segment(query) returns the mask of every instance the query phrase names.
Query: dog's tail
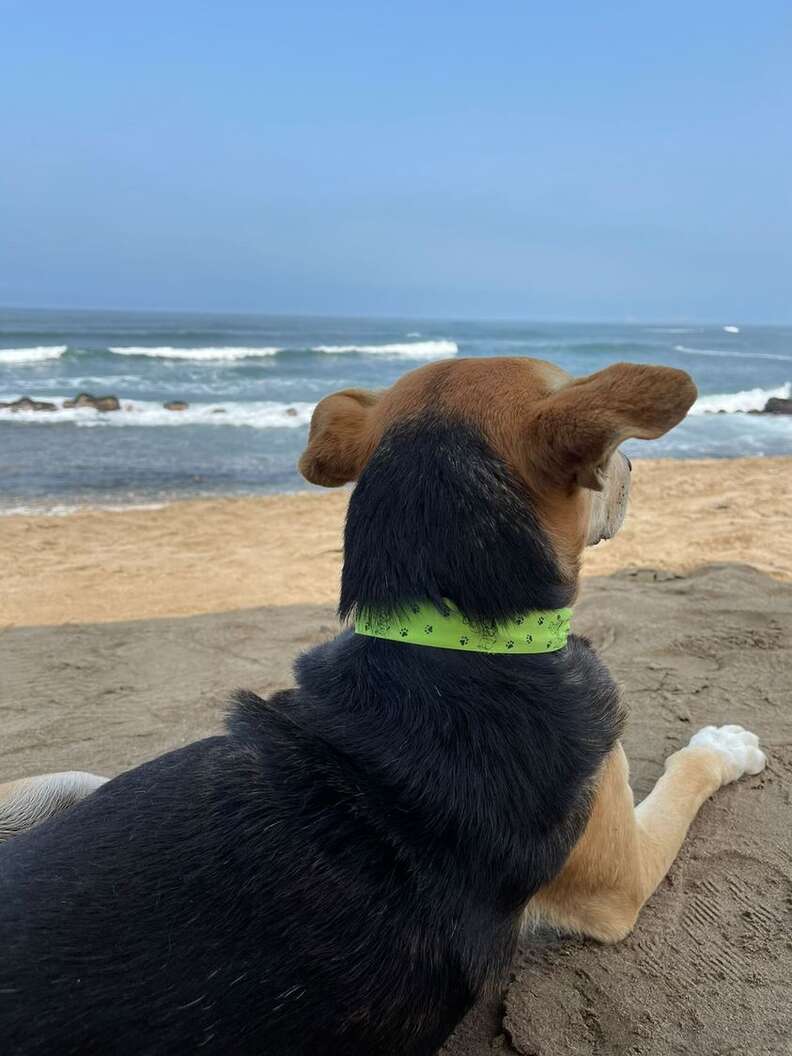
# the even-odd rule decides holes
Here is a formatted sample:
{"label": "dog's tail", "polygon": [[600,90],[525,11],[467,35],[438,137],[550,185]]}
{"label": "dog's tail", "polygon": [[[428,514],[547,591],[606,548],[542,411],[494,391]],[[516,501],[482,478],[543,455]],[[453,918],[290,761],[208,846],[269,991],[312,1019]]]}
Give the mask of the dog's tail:
{"label": "dog's tail", "polygon": [[0,785],[0,843],[31,828],[44,820],[59,815],[100,787],[108,779],[87,772],[71,771],[30,777]]}

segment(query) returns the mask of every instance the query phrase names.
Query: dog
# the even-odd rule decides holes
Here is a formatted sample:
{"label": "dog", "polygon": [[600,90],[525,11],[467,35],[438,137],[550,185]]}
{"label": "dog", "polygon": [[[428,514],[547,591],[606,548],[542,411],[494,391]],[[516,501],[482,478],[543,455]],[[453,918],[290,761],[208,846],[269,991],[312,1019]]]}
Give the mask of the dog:
{"label": "dog", "polygon": [[264,699],[238,692],[224,734],[188,745],[105,782],[90,775],[57,775],[15,783],[5,790],[1,832],[15,835],[0,847],[0,1036],[5,1054],[266,1054],[270,1056],[427,1056],[438,1049],[480,994],[500,985],[525,920],[611,943],[627,935],[676,855],[699,806],[720,787],[766,765],[755,736],[737,726],[707,727],[670,758],[653,792],[636,808],[620,741],[626,713],[616,686],[588,641],[566,632],[584,548],[616,534],[626,513],[631,465],[618,446],[628,438],[658,438],[682,420],[697,395],[689,375],[671,368],[618,364],[577,380],[549,363],[524,358],[450,359],[409,372],[383,393],[350,389],[324,398],[315,408],[300,471],[312,483],[333,487],[355,481],[346,521],[340,616],[356,623],[297,659],[294,688]]}

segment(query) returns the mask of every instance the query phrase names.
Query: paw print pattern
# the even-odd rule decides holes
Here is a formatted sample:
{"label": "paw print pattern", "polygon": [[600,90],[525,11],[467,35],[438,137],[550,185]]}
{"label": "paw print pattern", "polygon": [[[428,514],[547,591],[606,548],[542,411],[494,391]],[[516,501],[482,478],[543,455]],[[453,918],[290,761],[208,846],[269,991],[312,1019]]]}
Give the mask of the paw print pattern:
{"label": "paw print pattern", "polygon": [[433,632],[433,626],[431,625],[426,625],[424,628],[424,633],[427,634],[432,634]]}
{"label": "paw print pattern", "polygon": [[544,616],[540,616],[537,618],[537,622],[539,626],[543,626],[544,624]]}
{"label": "paw print pattern", "polygon": [[530,633],[525,636],[525,640],[527,644],[531,644],[533,641],[533,637]]}
{"label": "paw print pattern", "polygon": [[460,645],[465,646],[469,643],[469,638],[466,636],[462,636],[459,640]]}
{"label": "paw print pattern", "polygon": [[399,631],[400,637],[405,638],[408,636],[408,630],[406,627],[402,626]]}
{"label": "paw print pattern", "polygon": [[514,647],[514,643],[515,644],[513,640],[508,640],[505,644],[507,649],[510,650]]}

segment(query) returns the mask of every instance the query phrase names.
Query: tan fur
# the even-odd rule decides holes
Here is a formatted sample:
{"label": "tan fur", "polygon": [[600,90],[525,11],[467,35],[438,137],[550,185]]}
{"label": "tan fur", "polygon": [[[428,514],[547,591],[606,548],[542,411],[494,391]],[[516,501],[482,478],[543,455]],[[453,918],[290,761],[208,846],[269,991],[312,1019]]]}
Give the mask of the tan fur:
{"label": "tan fur", "polygon": [[666,763],[666,773],[639,807],[634,807],[627,759],[620,743],[606,760],[598,779],[592,811],[586,828],[561,873],[533,898],[526,916],[528,923],[544,920],[564,931],[586,935],[605,942],[615,942],[626,936],[634,926],[641,908],[667,873],[701,804],[724,783],[723,765],[717,753],[689,746],[672,755]]}
{"label": "tan fur", "polygon": [[581,552],[586,543],[591,503],[591,489],[602,490],[613,452],[626,437],[657,437],[680,422],[697,394],[689,375],[671,368],[617,364],[582,379],[573,379],[559,368],[544,361],[519,357],[444,360],[409,372],[381,394],[349,389],[322,399],[314,412],[308,445],[300,461],[300,471],[312,482],[332,487],[357,479],[387,428],[428,411],[475,425],[532,496],[539,517],[554,544],[565,581],[572,583],[578,576]]}

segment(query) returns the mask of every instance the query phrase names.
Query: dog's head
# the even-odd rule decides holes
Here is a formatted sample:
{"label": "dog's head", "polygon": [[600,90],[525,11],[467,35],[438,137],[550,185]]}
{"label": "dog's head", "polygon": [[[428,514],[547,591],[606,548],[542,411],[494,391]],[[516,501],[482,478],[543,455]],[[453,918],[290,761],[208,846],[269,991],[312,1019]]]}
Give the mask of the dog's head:
{"label": "dog's head", "polygon": [[527,493],[563,567],[574,577],[583,547],[613,536],[623,523],[629,489],[629,461],[617,448],[628,438],[652,439],[662,436],[684,417],[696,397],[696,388],[687,373],[671,368],[619,363],[578,380],[547,362],[525,358],[450,359],[410,371],[384,392],[349,389],[324,398],[314,411],[307,448],[300,461],[300,471],[310,482],[333,487],[357,479],[387,433],[395,426],[439,418],[464,424],[478,432]]}

